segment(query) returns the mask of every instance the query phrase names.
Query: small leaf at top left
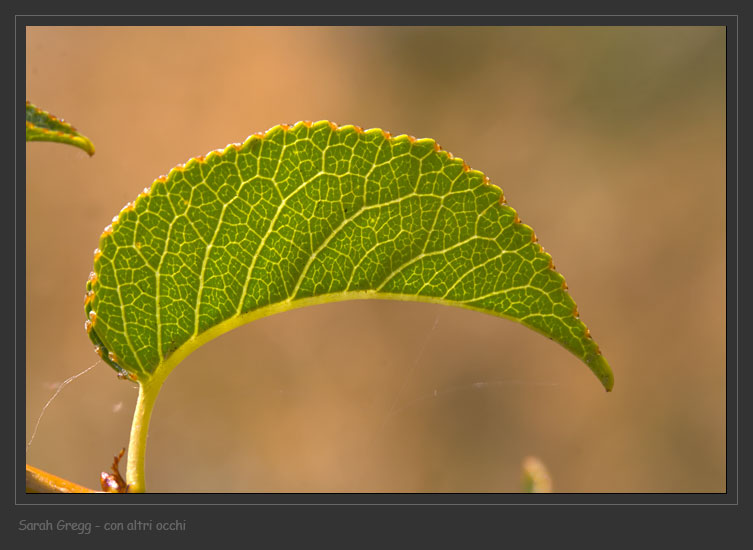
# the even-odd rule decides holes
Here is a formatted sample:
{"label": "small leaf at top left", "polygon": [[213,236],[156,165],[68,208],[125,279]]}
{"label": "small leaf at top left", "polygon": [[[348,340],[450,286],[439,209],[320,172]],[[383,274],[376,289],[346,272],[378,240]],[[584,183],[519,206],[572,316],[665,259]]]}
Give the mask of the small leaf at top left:
{"label": "small leaf at top left", "polygon": [[69,144],[84,150],[91,156],[95,151],[93,143],[85,136],[81,134],[72,126],[63,120],[35,106],[27,101],[26,104],[26,141],[50,141]]}

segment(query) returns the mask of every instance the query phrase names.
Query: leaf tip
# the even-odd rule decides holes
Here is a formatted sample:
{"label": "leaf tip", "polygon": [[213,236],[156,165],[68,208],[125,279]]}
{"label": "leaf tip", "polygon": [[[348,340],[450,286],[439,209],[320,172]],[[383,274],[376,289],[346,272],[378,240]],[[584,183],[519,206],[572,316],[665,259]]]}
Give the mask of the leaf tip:
{"label": "leaf tip", "polygon": [[585,359],[585,362],[600,381],[607,392],[611,392],[613,390],[614,382],[614,376],[610,366],[597,346],[595,346],[595,350],[588,354]]}
{"label": "leaf tip", "polygon": [[75,140],[77,145],[88,154],[89,158],[95,154],[95,147],[92,141],[85,137],[86,136],[79,135],[77,139]]}
{"label": "leaf tip", "polygon": [[605,388],[606,392],[610,393],[613,391],[614,383],[614,379],[613,374],[611,370],[607,364],[607,370],[600,378]]}

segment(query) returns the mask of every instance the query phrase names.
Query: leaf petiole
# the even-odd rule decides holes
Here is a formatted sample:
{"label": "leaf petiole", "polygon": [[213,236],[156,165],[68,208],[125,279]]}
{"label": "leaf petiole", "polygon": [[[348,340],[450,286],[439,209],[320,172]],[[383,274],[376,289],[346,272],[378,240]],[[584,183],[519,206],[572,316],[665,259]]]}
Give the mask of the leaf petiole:
{"label": "leaf petiole", "polygon": [[144,468],[147,439],[150,419],[155,402],[161,388],[163,380],[151,380],[147,382],[139,382],[139,394],[133,417],[128,450],[126,481],[131,493],[145,493],[145,477]]}

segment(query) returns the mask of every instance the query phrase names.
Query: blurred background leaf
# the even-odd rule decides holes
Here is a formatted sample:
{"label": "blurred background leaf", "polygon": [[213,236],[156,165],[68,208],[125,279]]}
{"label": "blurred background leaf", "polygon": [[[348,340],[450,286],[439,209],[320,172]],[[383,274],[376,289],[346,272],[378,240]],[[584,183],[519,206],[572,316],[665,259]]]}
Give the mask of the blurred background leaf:
{"label": "blurred background leaf", "polygon": [[552,484],[550,475],[544,464],[538,458],[529,456],[524,459],[522,466],[522,491],[525,493],[552,493]]}

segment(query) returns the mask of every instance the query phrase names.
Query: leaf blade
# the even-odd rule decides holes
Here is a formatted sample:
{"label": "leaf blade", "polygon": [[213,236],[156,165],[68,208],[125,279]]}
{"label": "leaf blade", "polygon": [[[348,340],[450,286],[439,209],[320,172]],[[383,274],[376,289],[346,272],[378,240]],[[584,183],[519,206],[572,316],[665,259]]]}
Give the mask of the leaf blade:
{"label": "leaf blade", "polygon": [[613,383],[612,372],[579,316],[561,275],[554,270],[551,258],[538,244],[534,233],[505,202],[501,190],[463,161],[442,150],[434,141],[403,136],[393,137],[379,129],[366,130],[322,121],[277,127],[173,169],[122,210],[102,236],[87,290],[86,311],[90,336],[108,364],[146,382],[176,354],[182,358],[220,329],[227,330],[261,316],[311,304],[346,299],[376,298],[427,301],[482,311],[519,322],[553,339],[584,361],[609,391]]}
{"label": "leaf blade", "polygon": [[94,154],[95,150],[93,143],[87,137],[80,133],[72,126],[63,120],[33,105],[27,101],[26,104],[26,141],[50,141],[68,144],[79,148],[87,152],[90,156]]}

